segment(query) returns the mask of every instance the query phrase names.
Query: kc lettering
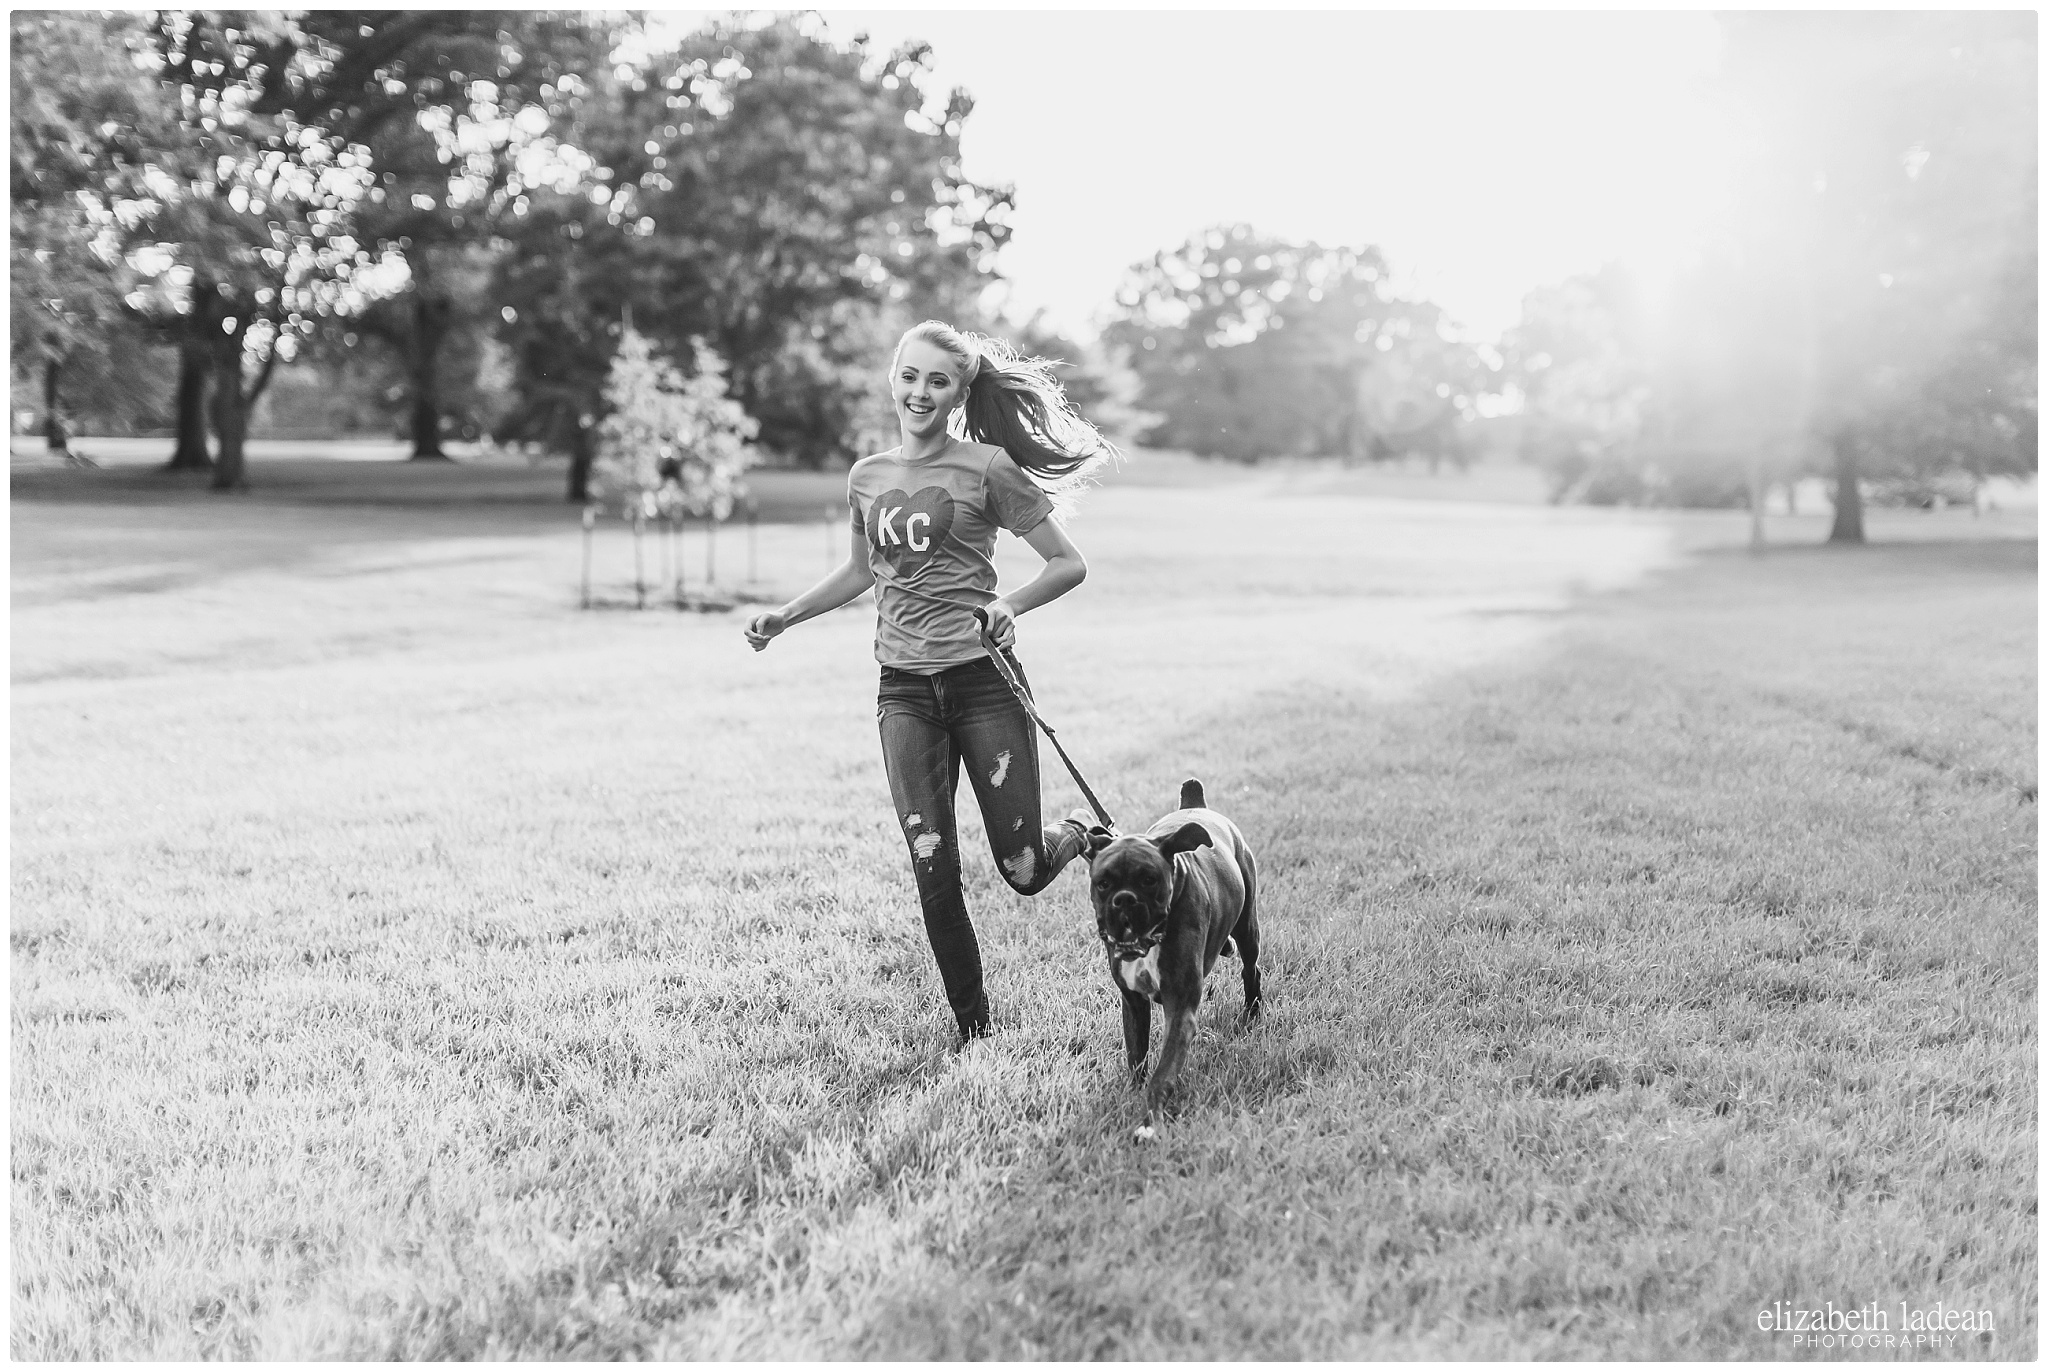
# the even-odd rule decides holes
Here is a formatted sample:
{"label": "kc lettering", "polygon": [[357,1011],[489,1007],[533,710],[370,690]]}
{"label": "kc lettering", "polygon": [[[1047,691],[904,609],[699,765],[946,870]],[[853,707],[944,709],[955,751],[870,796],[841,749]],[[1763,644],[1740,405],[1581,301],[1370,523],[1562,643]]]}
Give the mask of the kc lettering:
{"label": "kc lettering", "polygon": [[901,574],[916,571],[939,554],[955,521],[955,504],[945,488],[934,485],[913,492],[898,488],[881,492],[867,509],[866,530],[873,552],[884,563]]}

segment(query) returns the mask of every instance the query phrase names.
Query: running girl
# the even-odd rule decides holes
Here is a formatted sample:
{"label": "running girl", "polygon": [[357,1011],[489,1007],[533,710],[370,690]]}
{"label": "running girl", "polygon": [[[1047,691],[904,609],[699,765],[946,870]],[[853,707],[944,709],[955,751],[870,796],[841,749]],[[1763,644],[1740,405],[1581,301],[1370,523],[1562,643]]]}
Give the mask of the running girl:
{"label": "running girl", "polygon": [[[1053,825],[1042,825],[1036,738],[1026,713],[986,654],[973,611],[984,611],[991,636],[1007,656],[1015,640],[1015,619],[1079,586],[1087,573],[1083,557],[1053,513],[1115,448],[1073,409],[1043,361],[1023,358],[999,340],[962,334],[942,322],[925,320],[905,333],[892,360],[891,387],[901,446],[855,463],[847,478],[852,547],[847,561],[780,609],[753,616],[743,633],[757,652],[789,627],[846,604],[873,586],[877,612],[875,654],[881,665],[878,716],[884,760],[897,815],[909,849],[926,929],[963,1042],[990,1031],[979,946],[963,900],[953,798],[964,761],[1000,872],[1014,891],[1035,895],[1084,848],[1089,811]],[[1045,562],[1028,584],[997,598],[992,551],[999,527],[1021,537]]]}

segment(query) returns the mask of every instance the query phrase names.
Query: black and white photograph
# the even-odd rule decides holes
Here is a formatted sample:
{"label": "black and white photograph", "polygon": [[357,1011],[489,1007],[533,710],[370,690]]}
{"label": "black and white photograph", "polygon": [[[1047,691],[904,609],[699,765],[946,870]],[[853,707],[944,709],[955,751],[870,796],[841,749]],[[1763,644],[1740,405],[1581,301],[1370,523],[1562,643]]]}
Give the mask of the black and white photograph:
{"label": "black and white photograph", "polygon": [[1004,9],[10,11],[10,1356],[21,1361],[2017,1361],[2038,1358],[2038,15],[2034,10]]}

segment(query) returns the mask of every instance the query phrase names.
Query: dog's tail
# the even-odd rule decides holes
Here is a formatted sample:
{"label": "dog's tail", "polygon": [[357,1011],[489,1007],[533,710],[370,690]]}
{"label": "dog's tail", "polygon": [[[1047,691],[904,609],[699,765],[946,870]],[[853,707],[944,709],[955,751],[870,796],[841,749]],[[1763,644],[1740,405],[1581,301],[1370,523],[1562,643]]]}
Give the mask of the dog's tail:
{"label": "dog's tail", "polygon": [[1198,779],[1190,777],[1181,784],[1179,804],[1181,808],[1207,808],[1202,785]]}

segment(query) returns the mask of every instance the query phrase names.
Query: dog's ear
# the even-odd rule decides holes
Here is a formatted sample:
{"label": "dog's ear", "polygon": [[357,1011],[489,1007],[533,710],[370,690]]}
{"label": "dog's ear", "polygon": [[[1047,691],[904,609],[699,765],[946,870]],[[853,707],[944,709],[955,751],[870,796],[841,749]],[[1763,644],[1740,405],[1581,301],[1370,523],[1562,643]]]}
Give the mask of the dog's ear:
{"label": "dog's ear", "polygon": [[1211,836],[1202,824],[1190,821],[1173,834],[1154,841],[1161,851],[1169,859],[1177,854],[1205,846],[1214,846]]}
{"label": "dog's ear", "polygon": [[1106,827],[1100,825],[1090,826],[1085,835],[1085,854],[1091,858],[1113,841],[1113,836]]}

